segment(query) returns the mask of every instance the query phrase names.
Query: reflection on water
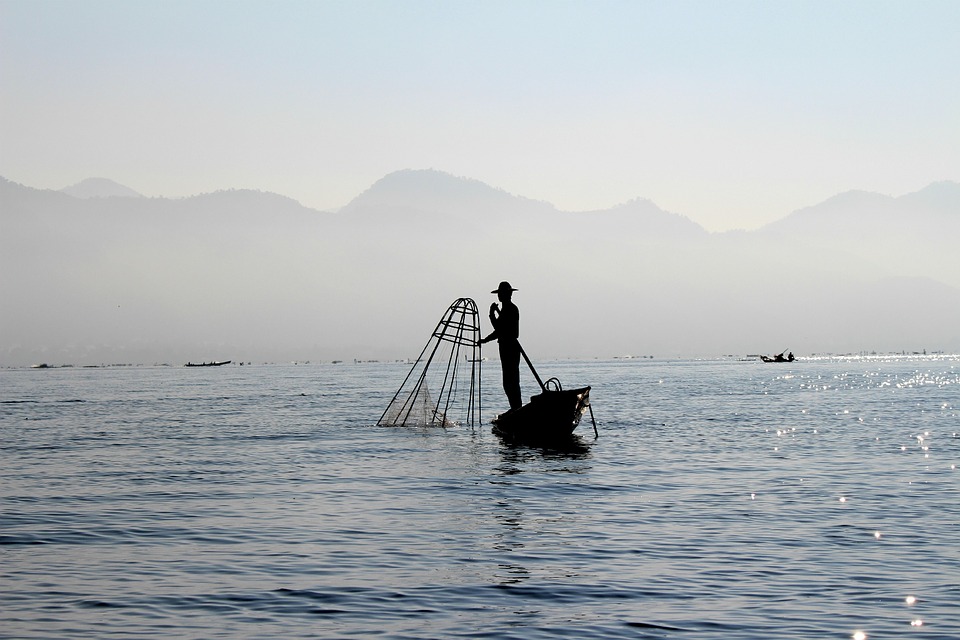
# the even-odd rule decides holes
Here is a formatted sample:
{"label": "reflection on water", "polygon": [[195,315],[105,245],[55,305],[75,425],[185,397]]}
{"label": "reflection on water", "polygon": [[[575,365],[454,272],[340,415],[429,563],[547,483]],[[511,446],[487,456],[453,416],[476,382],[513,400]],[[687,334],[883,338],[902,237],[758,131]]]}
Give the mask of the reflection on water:
{"label": "reflection on water", "polygon": [[[501,527],[501,531],[494,535],[493,550],[510,557],[516,557],[524,546],[523,540],[524,536],[523,525],[524,515],[521,509],[507,502],[499,502],[497,506],[499,511],[494,514],[497,522]],[[518,584],[530,578],[530,571],[518,563],[509,563],[499,562],[492,581],[502,585]]]}
{"label": "reflection on water", "polygon": [[[534,574],[529,565],[539,565],[543,563],[539,557],[545,540],[549,540],[555,533],[572,525],[567,506],[558,505],[545,509],[540,503],[544,498],[538,494],[559,496],[560,492],[556,490],[557,483],[577,482],[575,475],[587,475],[591,468],[589,464],[590,446],[576,434],[562,440],[542,445],[534,445],[512,442],[500,438],[500,462],[495,468],[495,475],[491,480],[492,485],[510,495],[509,499],[497,500],[494,516],[500,529],[494,536],[491,550],[507,560],[499,563],[492,579],[496,584],[517,586],[531,579]],[[535,498],[517,496],[534,492]]]}
{"label": "reflection on water", "polygon": [[[537,458],[551,460],[582,460],[589,457],[592,445],[576,433],[568,437],[543,444],[535,444],[511,441],[499,436],[502,444],[501,449],[501,456],[505,463],[516,465],[520,465],[522,462]],[[577,473],[584,468],[579,466],[571,466],[567,470]]]}
{"label": "reflection on water", "polygon": [[[707,361],[554,363],[548,368],[565,380],[588,380],[601,423],[599,439],[582,426],[567,446],[536,447],[505,442],[485,428],[385,429],[373,426],[403,369],[385,364],[244,367],[189,371],[173,368],[0,370],[0,481],[2,487],[3,632],[10,637],[368,637],[429,638],[474,635],[492,638],[805,638],[898,637],[921,632],[926,639],[960,637],[957,602],[960,438],[960,359],[824,360],[778,365]],[[497,408],[496,384],[483,407]]]}

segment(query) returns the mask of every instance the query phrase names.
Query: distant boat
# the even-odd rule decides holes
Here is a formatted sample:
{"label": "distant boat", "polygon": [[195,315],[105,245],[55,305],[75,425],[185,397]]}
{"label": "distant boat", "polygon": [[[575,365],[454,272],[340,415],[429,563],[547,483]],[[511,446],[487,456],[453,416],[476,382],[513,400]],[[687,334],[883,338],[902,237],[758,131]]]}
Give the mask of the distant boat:
{"label": "distant boat", "polygon": [[226,361],[214,361],[210,362],[196,363],[188,362],[183,366],[190,367],[214,367],[226,365],[231,363],[232,361],[228,360]]}
{"label": "distant boat", "polygon": [[763,362],[770,363],[786,363],[795,361],[795,357],[793,353],[789,353],[785,358],[784,353],[786,352],[781,352],[781,353],[771,357],[769,356],[761,355],[760,358]]}

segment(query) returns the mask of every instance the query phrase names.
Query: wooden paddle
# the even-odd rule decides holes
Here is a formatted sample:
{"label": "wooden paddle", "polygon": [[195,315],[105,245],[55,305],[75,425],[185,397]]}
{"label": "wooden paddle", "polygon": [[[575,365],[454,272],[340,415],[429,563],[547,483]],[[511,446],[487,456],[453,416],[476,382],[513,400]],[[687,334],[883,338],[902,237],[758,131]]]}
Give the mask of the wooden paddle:
{"label": "wooden paddle", "polygon": [[522,346],[518,343],[518,347],[520,350],[520,352],[530,369],[539,385],[543,391],[546,391],[546,387],[535,369],[532,364],[530,360]]}

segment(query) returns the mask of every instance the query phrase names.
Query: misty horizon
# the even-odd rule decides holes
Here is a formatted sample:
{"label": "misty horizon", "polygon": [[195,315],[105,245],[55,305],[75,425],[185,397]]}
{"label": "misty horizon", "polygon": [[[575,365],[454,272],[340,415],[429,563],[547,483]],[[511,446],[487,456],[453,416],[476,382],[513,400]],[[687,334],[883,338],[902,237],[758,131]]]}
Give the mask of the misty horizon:
{"label": "misty horizon", "polygon": [[664,211],[648,200],[637,200],[604,211],[568,212],[470,180],[435,171],[398,171],[378,180],[336,213],[316,211],[282,195],[250,190],[216,192],[183,199],[73,196],[1,182],[2,221],[2,365],[134,363],[182,364],[188,361],[394,360],[411,358],[450,301],[471,296],[482,308],[492,300],[489,290],[504,278],[518,286],[522,341],[534,358],[705,357],[775,353],[789,347],[799,356],[821,353],[960,351],[960,268],[953,256],[953,239],[960,235],[960,185],[944,181],[899,198],[850,191],[805,208],[755,231],[710,233],[684,216]]}

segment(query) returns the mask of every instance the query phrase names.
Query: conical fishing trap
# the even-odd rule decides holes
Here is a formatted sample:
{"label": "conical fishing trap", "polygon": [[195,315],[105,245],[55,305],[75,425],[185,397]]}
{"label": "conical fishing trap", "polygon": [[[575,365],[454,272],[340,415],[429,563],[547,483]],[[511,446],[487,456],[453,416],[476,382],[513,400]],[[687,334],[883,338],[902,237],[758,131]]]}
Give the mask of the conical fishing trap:
{"label": "conical fishing trap", "polygon": [[480,402],[481,359],[479,346],[480,322],[476,304],[471,298],[460,298],[451,304],[437,325],[423,350],[378,422],[379,426],[429,426],[448,427],[463,424],[476,425],[479,418]]}

